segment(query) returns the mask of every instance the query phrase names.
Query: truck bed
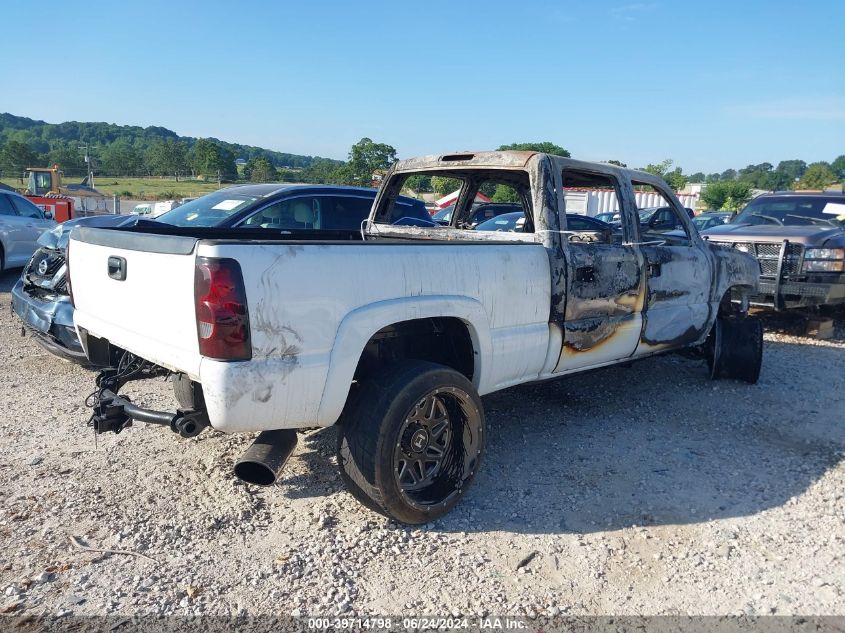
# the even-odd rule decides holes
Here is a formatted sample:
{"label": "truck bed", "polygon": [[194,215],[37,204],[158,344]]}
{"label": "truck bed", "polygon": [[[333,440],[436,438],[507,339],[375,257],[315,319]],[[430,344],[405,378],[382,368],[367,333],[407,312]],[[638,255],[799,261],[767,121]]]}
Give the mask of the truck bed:
{"label": "truck bed", "polygon": [[[220,430],[241,431],[332,425],[340,414],[364,345],[377,330],[396,322],[447,315],[466,321],[484,353],[472,379],[481,394],[539,375],[546,360],[549,336],[550,276],[548,255],[541,244],[394,239],[362,242],[352,232],[330,236],[321,231],[280,236],[278,231],[156,228],[145,226],[126,229],[75,229],[69,249],[70,275],[76,309],[75,322],[82,335],[93,335],[203,384],[211,424]],[[238,262],[243,274],[250,322],[252,359],[241,362],[216,360],[200,356],[194,300],[195,258],[231,258]],[[126,280],[111,279],[107,272],[109,257],[125,260]]]}

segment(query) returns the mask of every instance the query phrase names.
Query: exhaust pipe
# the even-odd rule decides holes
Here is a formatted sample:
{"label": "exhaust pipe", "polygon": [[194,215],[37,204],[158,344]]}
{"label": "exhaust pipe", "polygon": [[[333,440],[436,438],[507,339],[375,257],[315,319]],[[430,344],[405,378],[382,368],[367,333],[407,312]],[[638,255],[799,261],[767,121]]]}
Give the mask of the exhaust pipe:
{"label": "exhaust pipe", "polygon": [[297,433],[292,429],[265,431],[259,434],[255,441],[234,466],[235,475],[244,482],[257,485],[268,486],[274,484],[297,444]]}

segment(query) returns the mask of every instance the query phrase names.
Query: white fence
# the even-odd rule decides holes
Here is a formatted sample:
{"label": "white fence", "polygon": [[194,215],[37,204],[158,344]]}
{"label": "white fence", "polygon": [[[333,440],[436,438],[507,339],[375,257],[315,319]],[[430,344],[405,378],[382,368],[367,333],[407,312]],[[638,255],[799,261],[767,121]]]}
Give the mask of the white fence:
{"label": "white fence", "polygon": [[[567,189],[564,194],[567,213],[576,213],[591,216],[606,212],[618,211],[619,207],[616,192],[612,190],[581,190]],[[661,195],[653,192],[635,192],[637,207],[641,208],[665,206],[665,201]],[[683,206],[694,209],[699,199],[699,194],[685,194],[677,196]]]}

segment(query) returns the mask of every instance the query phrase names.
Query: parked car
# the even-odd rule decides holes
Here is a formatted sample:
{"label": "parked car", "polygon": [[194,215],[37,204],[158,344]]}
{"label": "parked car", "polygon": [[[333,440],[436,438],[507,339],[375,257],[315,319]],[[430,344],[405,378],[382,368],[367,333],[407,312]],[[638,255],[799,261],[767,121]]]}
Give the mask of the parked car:
{"label": "parked car", "polygon": [[16,192],[7,190],[0,190],[0,272],[10,268],[15,268],[23,266],[28,262],[37,247],[37,241],[42,233],[55,226],[56,222],[52,219],[52,215],[43,211],[29,200]]}
{"label": "parked car", "polygon": [[73,308],[68,292],[66,274],[66,250],[71,231],[77,226],[101,227],[116,226],[138,222],[138,216],[128,215],[102,215],[68,220],[43,233],[38,240],[38,247],[25,267],[20,278],[12,289],[12,309],[22,321],[28,333],[46,350],[64,359],[84,364],[88,364],[74,327]]}
{"label": "parked car", "polygon": [[615,211],[613,212],[606,212],[597,214],[595,217],[598,220],[610,224],[615,223],[619,223],[621,220],[621,216],[619,211]]}
{"label": "parked car", "polygon": [[[210,227],[248,229],[261,228],[288,231],[360,231],[377,193],[377,189],[331,185],[295,185],[257,184],[230,187],[198,198],[158,217],[159,222],[182,227]],[[400,196],[391,223],[431,227],[435,224],[421,200]]]}
{"label": "parked car", "polygon": [[[267,215],[252,229],[225,233],[215,228],[158,227],[76,228],[68,250],[78,332],[89,359],[109,366],[98,375],[91,422],[96,433],[121,432],[134,420],[163,425],[188,438],[210,426],[225,432],[263,431],[235,466],[235,474],[249,483],[269,485],[275,482],[297,442],[297,429],[332,426],[342,417],[337,452],[341,477],[356,499],[402,523],[423,523],[444,515],[463,497],[482,463],[487,434],[481,395],[523,383],[552,379],[670,351],[696,352],[708,360],[710,378],[729,377],[756,382],[762,355],[761,323],[745,315],[743,298],[756,289],[756,264],[749,255],[702,241],[674,194],[661,179],[646,173],[526,151],[427,156],[398,162],[385,177],[364,230],[348,229],[344,239],[327,240],[316,231],[281,234],[268,228],[276,217],[311,226],[318,214],[312,204]],[[627,219],[623,232],[595,241],[570,240],[554,190],[562,180],[576,185],[619,191]],[[463,182],[451,227],[397,226],[407,203],[398,197],[408,177],[444,174]],[[499,183],[517,189],[530,231],[506,233],[463,230],[473,211],[469,203],[480,187]],[[637,185],[650,185],[664,197],[688,236],[684,247],[642,239],[631,193]],[[173,375],[180,409],[155,412],[119,395],[127,381]],[[237,215],[244,197],[231,192],[217,196],[213,209]],[[183,213],[196,201],[171,213]]]}
{"label": "parked car", "polygon": [[838,193],[783,192],[762,195],[754,199],[728,224],[708,229],[704,235],[711,241],[754,256],[758,262],[759,292],[750,297],[752,304],[777,309],[808,308],[845,304],[845,195]]}
{"label": "parked car", "polygon": [[153,215],[154,206],[153,203],[142,203],[134,206],[130,213],[130,214],[140,216],[148,217],[152,217]]}
{"label": "parked car", "polygon": [[701,232],[713,227],[729,223],[734,216],[734,214],[730,212],[706,212],[692,218],[693,225],[695,225],[699,232]]}
{"label": "parked car", "polygon": [[[158,216],[154,221],[178,227],[202,226],[211,227],[297,229],[304,228],[293,216],[297,205],[305,205],[307,215],[313,209],[314,217],[309,216],[307,228],[360,230],[361,224],[367,216],[376,192],[372,189],[327,186],[287,187],[276,185],[247,185],[225,189],[193,200],[172,211]],[[67,288],[65,258],[70,232],[78,226],[103,228],[134,225],[141,221],[147,221],[146,228],[157,226],[145,215],[109,215],[73,220],[61,224],[42,236],[39,247],[11,292],[13,309],[39,344],[49,351],[65,359],[88,364],[74,328],[73,310]],[[434,225],[420,201],[402,197],[397,206],[397,223],[427,226]]]}
{"label": "parked car", "polygon": [[[463,228],[473,229],[479,224],[497,216],[508,213],[517,212],[522,209],[521,205],[509,203],[474,203],[469,217],[462,222]],[[450,224],[454,205],[450,205],[433,216],[433,219],[443,226]]]}
{"label": "parked car", "polygon": [[[525,214],[520,211],[500,215],[477,225],[474,229],[482,231],[521,232],[525,227]],[[574,232],[590,232],[601,233],[613,231],[612,226],[595,218],[575,213],[567,213],[567,230]]]}

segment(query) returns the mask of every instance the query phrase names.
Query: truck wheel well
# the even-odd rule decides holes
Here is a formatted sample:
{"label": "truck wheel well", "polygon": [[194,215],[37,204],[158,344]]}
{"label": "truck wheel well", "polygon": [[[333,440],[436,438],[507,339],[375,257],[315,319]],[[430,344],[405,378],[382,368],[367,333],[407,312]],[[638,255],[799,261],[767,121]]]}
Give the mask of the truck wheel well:
{"label": "truck wheel well", "polygon": [[448,366],[463,374],[467,379],[472,380],[474,369],[474,349],[469,330],[465,322],[455,317],[435,317],[398,322],[382,328],[371,337],[365,346],[354,375],[354,379],[359,381],[386,365],[402,360],[413,359],[428,361]]}
{"label": "truck wheel well", "polygon": [[747,286],[736,285],[729,288],[724,294],[720,303],[718,315],[721,317],[742,316],[746,314],[748,309],[747,298],[751,288]]}

